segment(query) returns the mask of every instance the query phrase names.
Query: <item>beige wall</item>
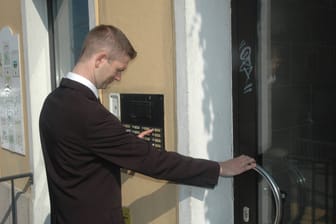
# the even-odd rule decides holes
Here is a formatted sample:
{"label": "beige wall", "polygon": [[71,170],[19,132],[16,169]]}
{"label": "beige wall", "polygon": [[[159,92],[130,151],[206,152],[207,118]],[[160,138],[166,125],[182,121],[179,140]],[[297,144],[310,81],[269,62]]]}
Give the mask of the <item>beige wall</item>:
{"label": "beige wall", "polygon": [[[17,174],[30,171],[29,152],[28,145],[27,140],[28,142],[26,111],[27,111],[26,104],[26,99],[25,95],[26,91],[25,86],[25,77],[23,51],[22,25],[21,8],[21,0],[12,0],[10,1],[1,1],[0,4],[0,29],[6,26],[9,26],[14,34],[19,34],[20,56],[21,82],[21,90],[23,94],[22,97],[24,119],[25,141],[25,150],[26,154],[25,156],[14,153],[0,148],[0,177],[4,176]],[[19,180],[14,182],[16,182],[16,186],[22,188],[27,181],[28,180]]]}
{"label": "beige wall", "polygon": [[[125,0],[121,1],[113,0],[99,0],[97,5],[98,7],[98,23],[103,24],[111,24],[117,26],[128,36],[138,53],[137,58],[131,62],[127,71],[123,74],[121,82],[115,83],[108,89],[103,91],[103,102],[108,108],[107,101],[109,92],[126,93],[157,93],[164,94],[165,105],[164,109],[165,117],[165,145],[168,150],[175,150],[176,146],[175,137],[175,97],[174,50],[173,19],[172,15],[173,9],[172,2],[165,0],[145,0],[139,1]],[[142,224],[149,223],[171,224],[176,222],[177,212],[176,207],[177,201],[176,186],[165,182],[156,180],[136,174],[135,176],[131,176],[123,175],[123,204],[130,209],[132,223]]]}

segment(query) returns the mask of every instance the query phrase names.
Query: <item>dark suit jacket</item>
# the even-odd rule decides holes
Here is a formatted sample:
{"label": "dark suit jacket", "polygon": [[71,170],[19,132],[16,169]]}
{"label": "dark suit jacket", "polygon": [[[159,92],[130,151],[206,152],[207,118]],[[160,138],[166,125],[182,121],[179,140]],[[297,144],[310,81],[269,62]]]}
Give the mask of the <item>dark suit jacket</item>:
{"label": "dark suit jacket", "polygon": [[46,167],[51,207],[51,224],[118,224],[123,223],[121,208],[121,192],[120,169],[122,167],[156,178],[168,180],[177,183],[213,188],[217,184],[219,173],[219,165],[215,162],[187,157],[174,152],[162,151],[157,150],[145,141],[125,131],[119,120],[100,104],[91,90],[83,85],[68,79],[63,79],[59,87],[48,96],[43,106],[40,116],[40,131],[41,141]]}

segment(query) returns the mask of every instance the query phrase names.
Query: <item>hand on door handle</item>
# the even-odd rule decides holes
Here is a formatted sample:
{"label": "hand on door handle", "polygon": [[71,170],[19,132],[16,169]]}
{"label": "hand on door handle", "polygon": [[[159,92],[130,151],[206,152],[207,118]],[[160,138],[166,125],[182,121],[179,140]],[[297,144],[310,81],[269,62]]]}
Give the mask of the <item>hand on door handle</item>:
{"label": "hand on door handle", "polygon": [[252,168],[258,173],[265,178],[268,184],[271,188],[275,200],[276,210],[274,224],[279,224],[281,219],[282,214],[282,197],[280,189],[277,184],[274,180],[261,166],[257,165],[256,166],[255,168]]}
{"label": "hand on door handle", "polygon": [[220,168],[220,176],[233,176],[237,175],[254,168],[256,167],[256,163],[254,159],[250,157],[245,155],[241,155],[241,156],[225,161],[221,162],[219,162]]}

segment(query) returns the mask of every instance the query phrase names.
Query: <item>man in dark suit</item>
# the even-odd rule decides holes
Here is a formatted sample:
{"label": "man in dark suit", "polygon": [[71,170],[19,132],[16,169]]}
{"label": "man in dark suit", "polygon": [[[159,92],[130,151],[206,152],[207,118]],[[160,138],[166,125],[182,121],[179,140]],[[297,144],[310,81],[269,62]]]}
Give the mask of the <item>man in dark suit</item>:
{"label": "man in dark suit", "polygon": [[126,69],[129,61],[135,58],[136,52],[127,38],[116,26],[100,25],[90,31],[85,40],[80,58],[73,70],[61,81],[60,86],[51,93],[45,101],[40,116],[40,134],[47,174],[51,208],[51,224],[119,224],[124,223],[121,208],[121,191],[120,168],[124,168],[156,178],[163,179],[177,183],[212,188],[217,184],[219,176],[231,176],[239,174],[255,167],[255,160],[247,156],[242,156],[223,162],[218,162],[187,157],[174,152],[157,150],[141,138],[145,133],[135,136],[126,132],[120,121],[107,110],[98,100],[98,89],[104,89],[113,81],[120,81],[122,72]]}

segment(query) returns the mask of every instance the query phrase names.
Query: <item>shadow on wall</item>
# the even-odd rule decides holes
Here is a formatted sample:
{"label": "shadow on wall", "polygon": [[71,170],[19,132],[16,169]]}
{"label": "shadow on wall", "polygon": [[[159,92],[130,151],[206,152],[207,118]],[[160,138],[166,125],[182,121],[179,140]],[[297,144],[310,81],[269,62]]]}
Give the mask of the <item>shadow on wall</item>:
{"label": "shadow on wall", "polygon": [[45,219],[45,220],[43,224],[50,224],[51,223],[50,218],[50,212]]}
{"label": "shadow on wall", "polygon": [[[162,215],[175,208],[176,206],[176,199],[174,198],[171,200],[166,200],[164,196],[170,193],[175,186],[171,184],[165,184],[160,188],[156,191],[135,201],[128,206],[131,212],[136,210],[138,214],[147,214],[145,215],[131,216],[131,223],[145,224],[150,223]],[[151,205],[149,206],[142,206],[144,205]]]}
{"label": "shadow on wall", "polygon": [[45,28],[48,29],[48,25],[47,12],[46,10],[47,6],[47,1],[45,0],[33,0],[34,5],[36,9],[39,14],[40,17],[43,22]]}
{"label": "shadow on wall", "polygon": [[[142,224],[154,223],[157,218],[165,214],[171,210],[176,208],[176,198],[172,197],[168,199],[165,197],[175,191],[176,187],[177,187],[175,183],[165,183],[160,188],[153,192],[136,200],[127,206],[130,210],[131,214],[131,223]],[[141,175],[137,177],[143,178],[152,182],[164,183],[165,181],[155,179],[145,176]],[[203,193],[196,197],[199,200],[204,200],[204,193]],[[133,177],[129,176],[125,178],[127,179]],[[186,195],[182,200],[186,199],[187,197]],[[136,214],[132,213],[136,210]],[[149,206],[143,206],[147,204]],[[147,215],[141,215],[145,213]]]}
{"label": "shadow on wall", "polygon": [[[204,126],[210,137],[207,144],[207,151],[210,159],[218,161],[227,159],[231,157],[233,148],[232,143],[232,91],[231,76],[231,11],[230,0],[207,1],[195,0],[195,8],[199,23],[198,30],[199,48],[202,49],[203,71],[202,92],[203,90],[202,111],[204,119]],[[225,180],[221,179],[214,191],[210,191],[205,197],[205,204],[206,210],[205,219],[211,223],[229,223],[232,218],[233,208],[228,205],[232,199],[231,193],[232,179],[229,178]]]}

